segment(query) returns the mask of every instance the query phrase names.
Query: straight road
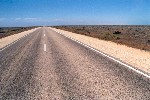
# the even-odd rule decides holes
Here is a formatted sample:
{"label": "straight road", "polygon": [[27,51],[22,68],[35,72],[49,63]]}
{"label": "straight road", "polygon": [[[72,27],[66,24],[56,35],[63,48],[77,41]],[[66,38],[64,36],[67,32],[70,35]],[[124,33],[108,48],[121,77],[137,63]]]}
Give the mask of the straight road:
{"label": "straight road", "polygon": [[0,100],[150,100],[150,84],[132,72],[128,71],[125,67],[81,45],[55,32],[49,28],[44,27],[39,29],[10,46],[4,50],[0,52]]}

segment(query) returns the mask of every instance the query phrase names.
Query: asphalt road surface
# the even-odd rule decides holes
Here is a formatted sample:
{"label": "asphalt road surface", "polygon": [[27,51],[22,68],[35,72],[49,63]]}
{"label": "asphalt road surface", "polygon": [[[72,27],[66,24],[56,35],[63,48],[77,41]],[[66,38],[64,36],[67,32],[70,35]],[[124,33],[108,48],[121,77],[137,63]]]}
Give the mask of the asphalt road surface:
{"label": "asphalt road surface", "polygon": [[126,68],[119,64],[75,42],[61,35],[46,27],[44,27],[39,29],[27,36],[0,52],[0,100],[150,100],[150,84],[138,76],[127,70]]}

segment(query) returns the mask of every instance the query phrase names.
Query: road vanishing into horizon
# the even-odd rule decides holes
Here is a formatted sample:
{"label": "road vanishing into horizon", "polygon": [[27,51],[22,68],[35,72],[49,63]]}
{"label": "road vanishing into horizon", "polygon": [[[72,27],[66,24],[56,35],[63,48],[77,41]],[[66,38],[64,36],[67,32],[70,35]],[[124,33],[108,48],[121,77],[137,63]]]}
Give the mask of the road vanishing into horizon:
{"label": "road vanishing into horizon", "polygon": [[31,33],[25,37],[21,39],[12,45],[1,51],[0,52],[0,100],[150,100],[150,84],[137,75],[132,72],[128,70],[122,65],[107,58],[98,53],[93,51],[86,47],[77,43],[66,37],[54,31],[47,27],[42,27]]}

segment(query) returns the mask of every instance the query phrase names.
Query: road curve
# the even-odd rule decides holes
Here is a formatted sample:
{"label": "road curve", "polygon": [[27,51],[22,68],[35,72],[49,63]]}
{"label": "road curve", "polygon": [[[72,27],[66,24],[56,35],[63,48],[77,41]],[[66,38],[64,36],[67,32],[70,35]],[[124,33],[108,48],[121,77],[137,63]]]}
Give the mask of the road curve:
{"label": "road curve", "polygon": [[134,74],[121,65],[81,45],[65,37],[46,27],[44,27],[39,29],[18,41],[4,50],[0,52],[0,100],[150,100],[150,83],[146,82],[140,77]]}

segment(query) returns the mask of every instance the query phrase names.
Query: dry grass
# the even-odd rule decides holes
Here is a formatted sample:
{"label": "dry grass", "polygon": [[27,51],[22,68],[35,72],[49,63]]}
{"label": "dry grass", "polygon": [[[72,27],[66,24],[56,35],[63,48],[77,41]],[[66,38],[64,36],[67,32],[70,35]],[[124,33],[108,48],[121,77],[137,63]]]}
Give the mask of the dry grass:
{"label": "dry grass", "polygon": [[0,30],[0,38],[2,38],[12,35],[17,34],[21,32],[26,31],[37,27],[1,27]]}

